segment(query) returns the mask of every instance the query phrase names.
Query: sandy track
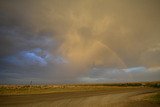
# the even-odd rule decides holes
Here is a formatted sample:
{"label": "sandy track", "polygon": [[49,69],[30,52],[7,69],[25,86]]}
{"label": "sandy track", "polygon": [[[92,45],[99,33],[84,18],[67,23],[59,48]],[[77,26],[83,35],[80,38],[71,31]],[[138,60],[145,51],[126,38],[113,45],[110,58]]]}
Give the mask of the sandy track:
{"label": "sandy track", "polygon": [[112,90],[108,91],[104,90],[103,91],[85,92],[76,92],[58,93],[46,94],[36,95],[32,95],[6,96],[0,96],[0,106],[3,107],[159,107],[160,105],[154,104],[147,102],[133,100],[133,97],[136,98],[135,96],[144,95],[149,93],[153,93],[156,91],[160,91],[158,90],[157,90],[149,88],[128,89],[122,89],[124,88],[120,89]]}

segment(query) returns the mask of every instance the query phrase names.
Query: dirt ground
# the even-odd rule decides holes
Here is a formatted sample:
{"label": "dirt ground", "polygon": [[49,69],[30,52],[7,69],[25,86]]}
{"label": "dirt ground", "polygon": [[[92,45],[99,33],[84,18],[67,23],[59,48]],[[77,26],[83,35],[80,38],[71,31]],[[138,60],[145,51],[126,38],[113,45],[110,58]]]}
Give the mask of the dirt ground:
{"label": "dirt ground", "polygon": [[54,93],[46,94],[26,95],[0,95],[0,107],[160,107],[160,105],[155,103],[150,102],[143,100],[143,97],[147,96],[151,94],[155,94],[156,92],[160,91],[159,89],[147,88],[118,88],[120,89],[106,90],[93,91],[85,92],[72,92]]}

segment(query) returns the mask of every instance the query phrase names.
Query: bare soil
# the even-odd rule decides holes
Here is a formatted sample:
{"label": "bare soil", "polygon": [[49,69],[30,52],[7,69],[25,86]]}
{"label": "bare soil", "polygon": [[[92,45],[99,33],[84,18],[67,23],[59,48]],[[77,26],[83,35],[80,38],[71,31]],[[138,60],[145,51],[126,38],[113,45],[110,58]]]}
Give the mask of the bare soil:
{"label": "bare soil", "polygon": [[150,102],[143,100],[143,98],[152,94],[156,93],[160,91],[160,89],[148,88],[112,88],[114,89],[109,89],[93,91],[66,92],[54,93],[43,94],[23,95],[0,95],[0,107],[160,107],[160,105],[159,104]]}

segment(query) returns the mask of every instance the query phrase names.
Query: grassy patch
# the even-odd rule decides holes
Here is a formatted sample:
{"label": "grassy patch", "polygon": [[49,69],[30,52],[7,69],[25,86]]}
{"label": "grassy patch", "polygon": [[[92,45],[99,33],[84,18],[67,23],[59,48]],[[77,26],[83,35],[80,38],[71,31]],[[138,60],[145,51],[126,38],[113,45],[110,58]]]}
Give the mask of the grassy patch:
{"label": "grassy patch", "polygon": [[0,86],[0,95],[12,95],[29,94],[36,94],[49,93],[70,92],[87,91],[105,91],[103,90],[108,91],[121,90],[125,91],[123,90],[133,90],[137,87],[126,87],[112,86],[108,86],[92,85],[31,85],[33,86],[25,85],[2,85],[4,86]]}
{"label": "grassy patch", "polygon": [[157,93],[157,94],[150,97],[149,100],[149,101],[160,104],[160,93]]}
{"label": "grassy patch", "polygon": [[112,83],[96,84],[75,84],[53,85],[0,85],[0,95],[11,95],[28,94],[37,94],[48,93],[61,92],[65,92],[82,91],[90,91],[103,90],[107,90],[121,88],[129,90],[127,89],[132,88],[149,88],[147,87],[158,88],[156,89],[160,88],[160,82],[133,82],[131,83]]}

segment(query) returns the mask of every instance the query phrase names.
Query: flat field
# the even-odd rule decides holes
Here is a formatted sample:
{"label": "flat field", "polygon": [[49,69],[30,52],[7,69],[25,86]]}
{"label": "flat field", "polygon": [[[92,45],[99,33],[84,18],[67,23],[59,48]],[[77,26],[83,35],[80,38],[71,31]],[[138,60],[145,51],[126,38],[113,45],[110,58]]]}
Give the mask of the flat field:
{"label": "flat field", "polygon": [[1,85],[0,88],[0,107],[53,107],[160,107],[160,89],[158,88],[151,87],[142,85],[137,86],[137,85],[118,85],[120,84],[115,85],[94,84],[90,84],[88,85],[31,85],[33,86],[25,85]]}

